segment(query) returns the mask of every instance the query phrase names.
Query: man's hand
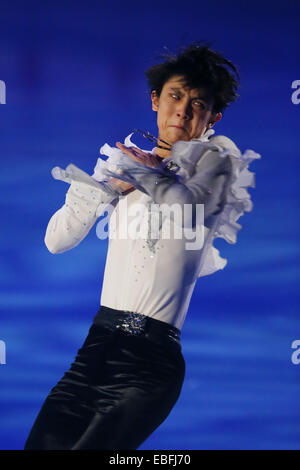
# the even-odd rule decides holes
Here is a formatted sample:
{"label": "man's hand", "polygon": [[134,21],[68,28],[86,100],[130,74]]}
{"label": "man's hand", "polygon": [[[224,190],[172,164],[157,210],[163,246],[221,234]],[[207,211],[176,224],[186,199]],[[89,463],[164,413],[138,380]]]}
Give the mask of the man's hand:
{"label": "man's hand", "polygon": [[131,158],[144,165],[150,167],[160,167],[160,164],[161,160],[157,156],[147,152],[145,152],[135,147],[128,147],[124,145],[117,141],[116,145],[122,152],[126,154],[131,157]]}
{"label": "man's hand", "polygon": [[[150,153],[143,152],[143,151],[135,147],[128,147],[124,145],[117,141],[116,146],[126,154],[135,160],[144,165],[150,167],[160,167],[160,159],[154,155]],[[135,190],[134,186],[130,183],[121,180],[117,178],[110,178],[110,182],[122,189],[124,196]]]}

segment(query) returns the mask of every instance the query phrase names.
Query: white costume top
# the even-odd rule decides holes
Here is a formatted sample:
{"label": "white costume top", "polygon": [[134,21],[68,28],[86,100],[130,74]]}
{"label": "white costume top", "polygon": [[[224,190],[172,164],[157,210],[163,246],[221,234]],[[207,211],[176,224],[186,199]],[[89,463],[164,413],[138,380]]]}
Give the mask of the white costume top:
{"label": "white costume top", "polygon": [[[61,253],[75,247],[87,234],[110,202],[109,231],[110,235],[100,304],[115,309],[140,313],[173,325],[181,330],[197,278],[224,268],[227,262],[213,245],[214,238],[224,238],[229,244],[237,243],[237,232],[243,227],[236,222],[245,211],[250,212],[253,206],[247,187],[255,187],[255,174],[247,169],[250,163],[262,156],[249,149],[243,155],[233,142],[225,136],[218,136],[208,139],[215,131],[209,130],[201,137],[187,142],[179,141],[173,145],[170,156],[157,167],[147,167],[137,162],[117,148],[113,148],[106,144],[100,149],[100,153],[108,156],[108,160],[98,159],[92,177],[71,163],[64,171],[58,167],[53,168],[52,177],[71,183],[64,204],[50,219],[45,236],[45,244],[52,253]],[[204,220],[196,220],[197,226],[188,230],[178,239],[174,234],[174,226],[181,228],[180,220],[171,216],[169,238],[163,234],[162,225],[166,217],[159,218],[158,205],[177,203],[179,208],[188,203],[195,210],[196,204],[204,204]],[[137,189],[125,196],[121,196],[122,191],[109,181],[110,175],[132,183]],[[147,231],[150,209],[154,228],[156,221],[157,234]],[[201,244],[190,238],[197,228]],[[196,212],[191,212],[185,223],[195,219]],[[134,146],[129,135],[125,140],[125,145]],[[97,226],[97,231],[102,228],[103,218]],[[131,211],[140,208],[134,215]],[[140,236],[133,236],[140,230]]]}

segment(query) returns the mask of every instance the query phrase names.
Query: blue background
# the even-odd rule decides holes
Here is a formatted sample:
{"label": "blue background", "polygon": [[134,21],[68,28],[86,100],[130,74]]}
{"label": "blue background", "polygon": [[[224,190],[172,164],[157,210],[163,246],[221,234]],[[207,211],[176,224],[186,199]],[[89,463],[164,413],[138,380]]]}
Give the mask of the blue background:
{"label": "blue background", "polygon": [[[101,144],[122,141],[136,126],[156,134],[155,115],[151,109],[144,72],[167,47],[172,51],[195,40],[206,40],[238,66],[241,74],[240,99],[225,111],[222,121],[215,126],[216,134],[224,134],[233,139],[242,151],[251,148],[263,156],[249,168],[256,173],[256,188],[250,190],[255,208],[239,220],[242,226],[236,246],[219,239],[214,243],[228,263],[224,270],[198,280],[182,332],[183,353],[186,361],[186,376],[181,395],[168,418],[139,449],[300,449],[300,366],[292,363],[292,341],[300,339],[299,316],[299,199],[297,187],[299,180],[299,126],[300,106],[291,103],[292,81],[300,79],[299,58],[300,3],[295,1],[208,2],[194,1],[95,1],[19,2],[1,1],[0,22],[0,77],[7,85],[6,105],[0,105],[1,211],[1,310],[0,337],[6,344],[6,364],[0,365],[0,449],[21,449],[46,395],[69,367],[84,339],[99,305],[107,242],[98,240],[94,227],[78,248],[53,256],[44,245],[44,234],[51,215],[63,204],[68,185],[51,177],[50,170],[57,165],[63,167],[72,162],[89,173],[93,171]],[[150,149],[152,144],[136,139],[136,144]]]}

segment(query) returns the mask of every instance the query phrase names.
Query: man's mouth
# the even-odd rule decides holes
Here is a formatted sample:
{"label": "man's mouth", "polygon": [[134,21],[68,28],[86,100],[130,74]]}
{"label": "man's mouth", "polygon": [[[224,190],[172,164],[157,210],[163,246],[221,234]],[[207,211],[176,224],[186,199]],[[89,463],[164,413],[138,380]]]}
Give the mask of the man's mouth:
{"label": "man's mouth", "polygon": [[184,130],[185,130],[185,128],[181,126],[173,125],[170,126],[173,127],[178,128]]}

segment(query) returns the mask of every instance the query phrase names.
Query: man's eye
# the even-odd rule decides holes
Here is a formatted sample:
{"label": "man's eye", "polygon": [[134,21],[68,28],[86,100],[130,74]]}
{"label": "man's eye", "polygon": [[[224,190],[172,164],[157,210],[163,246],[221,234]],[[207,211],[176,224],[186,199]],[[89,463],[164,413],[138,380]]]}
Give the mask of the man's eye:
{"label": "man's eye", "polygon": [[180,98],[180,96],[174,93],[170,95],[173,97]]}
{"label": "man's eye", "polygon": [[202,107],[202,109],[205,109],[205,106],[202,102],[198,101],[193,102],[197,104],[197,106]]}

